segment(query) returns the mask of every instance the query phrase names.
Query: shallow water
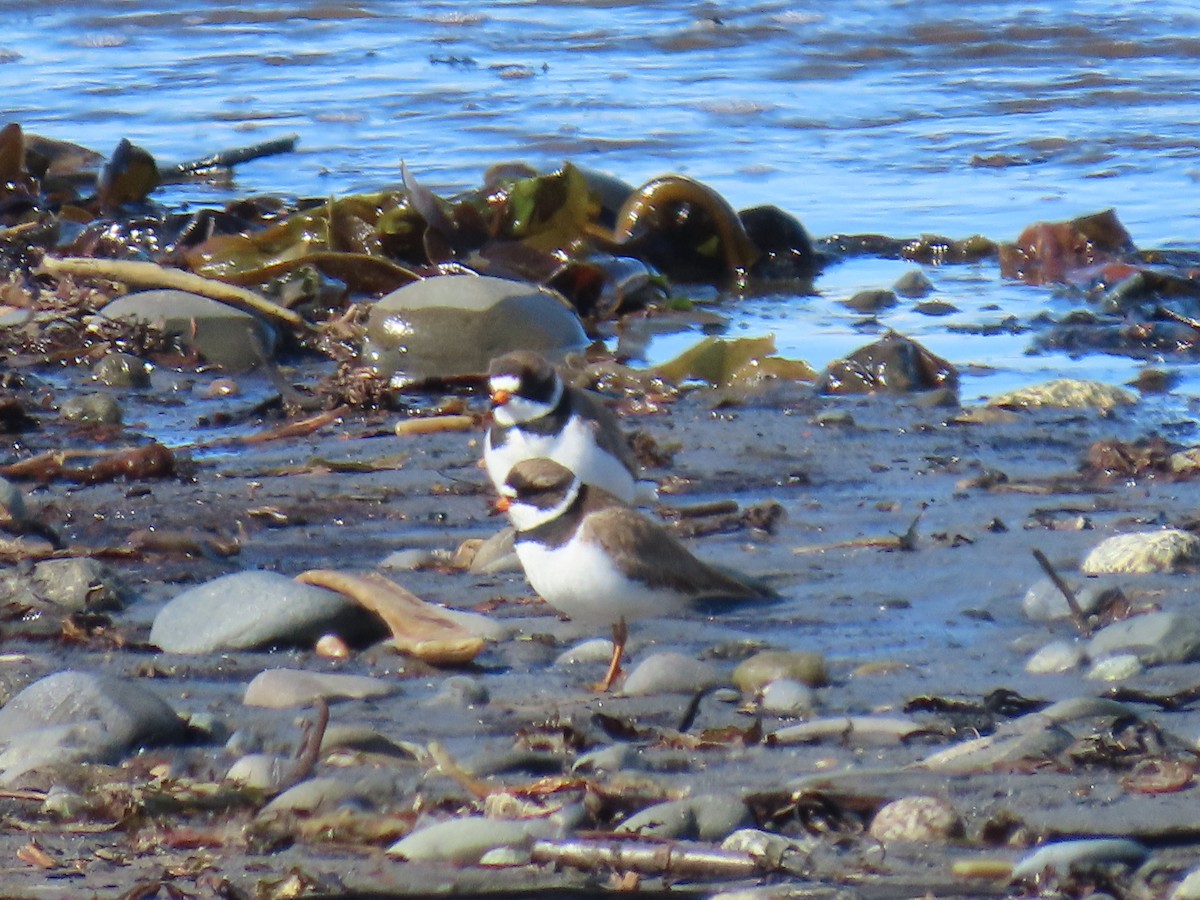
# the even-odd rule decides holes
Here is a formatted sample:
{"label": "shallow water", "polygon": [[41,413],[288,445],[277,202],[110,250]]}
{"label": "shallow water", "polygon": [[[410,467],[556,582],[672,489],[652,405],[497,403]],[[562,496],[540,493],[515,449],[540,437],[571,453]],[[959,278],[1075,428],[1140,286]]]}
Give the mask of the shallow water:
{"label": "shallow water", "polygon": [[[179,205],[215,202],[250,192],[327,195],[394,185],[402,158],[428,186],[447,193],[479,184],[487,165],[512,158],[551,168],[565,159],[617,174],[635,184],[672,170],[709,182],[739,207],[772,202],[800,216],[812,234],[875,232],[898,236],[932,233],[1011,240],[1028,224],[1114,207],[1139,246],[1200,246],[1200,212],[1194,202],[1200,150],[1193,133],[1200,114],[1200,12],[1184,3],[1047,4],[930,2],[771,3],[571,2],[416,3],[222,2],[197,5],[133,0],[31,4],[3,0],[0,70],[8,119],[29,130],[107,151],[126,136],[164,160],[180,160],[293,132],[301,137],[297,153],[243,165],[233,185],[171,187],[162,197]],[[964,311],[945,320],[894,310],[882,318],[968,370],[966,399],[1063,371],[1124,381],[1141,364],[1117,358],[1026,357],[1027,336],[977,337],[950,332],[947,325],[1030,313],[1051,301],[1048,291],[1005,283],[991,265],[930,270],[938,295]],[[854,327],[858,316],[829,303],[862,288],[886,287],[909,265],[868,260],[836,266],[818,280],[819,297],[766,297],[731,309],[734,333],[775,331],[782,351],[820,365],[870,338]],[[659,341],[650,352],[661,359],[679,342]]]}

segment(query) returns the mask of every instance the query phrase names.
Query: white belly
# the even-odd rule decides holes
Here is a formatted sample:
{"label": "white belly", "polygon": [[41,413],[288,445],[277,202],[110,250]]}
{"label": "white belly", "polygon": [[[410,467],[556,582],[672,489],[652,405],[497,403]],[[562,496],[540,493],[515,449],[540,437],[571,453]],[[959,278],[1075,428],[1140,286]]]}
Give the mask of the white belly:
{"label": "white belly", "polygon": [[524,460],[538,458],[552,459],[574,472],[584,483],[601,488],[627,503],[634,503],[637,498],[637,489],[634,477],[619,459],[601,449],[595,440],[593,430],[584,422],[573,416],[560,433],[552,435],[529,434],[518,428],[508,430],[503,446],[492,447],[490,431],[485,442],[484,459],[489,475],[498,491],[514,465]]}
{"label": "white belly", "polygon": [[671,591],[649,588],[624,576],[601,550],[593,545],[574,540],[558,548],[548,549],[538,543],[518,540],[515,548],[531,586],[546,602],[575,621],[587,624],[613,624],[621,618],[628,620],[673,614],[686,606],[686,600]]}

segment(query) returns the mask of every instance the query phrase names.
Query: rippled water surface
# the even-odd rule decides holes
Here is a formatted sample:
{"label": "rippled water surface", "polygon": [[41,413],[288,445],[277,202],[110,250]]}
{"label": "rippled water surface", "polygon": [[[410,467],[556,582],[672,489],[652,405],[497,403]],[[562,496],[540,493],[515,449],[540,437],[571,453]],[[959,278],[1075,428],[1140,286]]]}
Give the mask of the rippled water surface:
{"label": "rippled water surface", "polygon": [[[301,137],[297,153],[241,166],[235,185],[174,187],[163,198],[178,205],[218,201],[250,191],[322,196],[395,184],[401,158],[431,187],[446,192],[477,185],[488,164],[513,158],[552,168],[565,159],[618,174],[635,185],[670,170],[708,181],[739,207],[772,202],[798,215],[814,235],[868,231],[904,236],[925,232],[1013,239],[1026,224],[1114,207],[1139,246],[1200,246],[1200,207],[1196,202],[1200,149],[1200,11],[1185,3],[874,2],[737,4],[664,2],[323,3],[319,2],[42,2],[1,0],[0,71],[5,121],[106,152],[125,136],[166,160],[188,158],[293,132]],[[776,331],[782,350],[819,364],[864,342],[851,314],[828,303],[863,287],[886,287],[909,265],[866,260],[833,268],[818,282],[819,297],[766,298],[745,303],[735,314],[734,331]],[[946,328],[951,322],[900,312],[884,319],[958,363],[973,368],[967,396],[1008,381],[1069,369],[1118,379],[1139,365],[1120,359],[1025,358],[1028,336],[967,337]],[[1012,312],[1023,318],[1052,301],[1048,291],[1004,283],[991,264],[931,271],[938,295],[963,309],[954,320],[977,323]]]}

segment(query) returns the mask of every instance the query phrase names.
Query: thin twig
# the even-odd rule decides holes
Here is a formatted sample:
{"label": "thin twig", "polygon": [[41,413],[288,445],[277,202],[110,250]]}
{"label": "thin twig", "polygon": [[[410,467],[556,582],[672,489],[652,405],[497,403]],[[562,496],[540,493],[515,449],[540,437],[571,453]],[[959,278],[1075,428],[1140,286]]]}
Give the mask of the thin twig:
{"label": "thin twig", "polygon": [[1084,637],[1091,637],[1092,629],[1083,612],[1072,589],[1056,571],[1042,551],[1036,548],[1032,550],[1034,557],[1050,579],[1064,596],[1070,610],[1073,622]]}
{"label": "thin twig", "polygon": [[293,768],[280,783],[278,790],[282,792],[308,779],[312,774],[319,759],[321,746],[328,726],[330,714],[328,704],[324,698],[318,696],[314,702],[316,717],[315,722],[305,721],[302,730],[302,736]]}

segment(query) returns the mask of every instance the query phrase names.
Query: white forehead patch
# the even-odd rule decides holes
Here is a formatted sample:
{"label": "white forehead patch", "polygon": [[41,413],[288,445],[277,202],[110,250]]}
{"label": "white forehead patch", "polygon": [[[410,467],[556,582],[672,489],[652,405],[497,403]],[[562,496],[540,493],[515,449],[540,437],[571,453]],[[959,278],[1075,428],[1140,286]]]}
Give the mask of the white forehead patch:
{"label": "white forehead patch", "polygon": [[516,393],[522,384],[518,376],[510,374],[499,374],[489,377],[489,386],[492,391],[506,391],[512,393]]}

